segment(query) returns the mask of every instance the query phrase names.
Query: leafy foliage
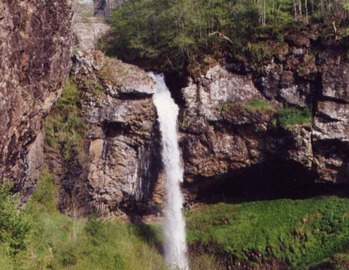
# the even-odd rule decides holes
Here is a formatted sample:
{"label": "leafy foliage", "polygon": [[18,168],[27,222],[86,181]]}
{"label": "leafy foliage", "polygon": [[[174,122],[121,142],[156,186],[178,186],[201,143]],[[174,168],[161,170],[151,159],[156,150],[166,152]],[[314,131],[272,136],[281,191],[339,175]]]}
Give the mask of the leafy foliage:
{"label": "leafy foliage", "polygon": [[84,125],[80,114],[79,99],[80,94],[77,86],[72,83],[68,80],[63,91],[63,93],[56,106],[45,120],[44,125],[46,136],[46,144],[49,149],[60,152],[62,155],[65,163],[71,163],[78,155],[82,143],[82,139],[81,135],[84,129]]}
{"label": "leafy foliage", "polygon": [[295,125],[312,125],[312,114],[310,109],[309,108],[301,109],[290,107],[284,106],[279,109],[276,114],[274,119],[276,124],[284,128],[287,128],[291,127]]}
{"label": "leafy foliage", "polygon": [[31,235],[32,229],[32,222],[30,217],[24,209],[20,210],[17,209],[17,201],[15,197],[14,198],[10,191],[10,186],[5,185],[1,185],[0,188],[0,253],[2,256],[4,261],[8,260],[8,263],[13,263],[12,259],[15,259],[16,255],[21,252],[27,249],[29,245],[29,240]]}
{"label": "leafy foliage", "polygon": [[306,5],[300,3],[303,1],[281,0],[238,0],[234,1],[224,0],[169,0],[137,0],[126,2],[122,7],[114,11],[110,18],[111,30],[109,36],[102,41],[102,46],[110,54],[116,55],[122,59],[131,62],[136,62],[150,69],[173,70],[183,69],[192,63],[200,62],[207,54],[219,58],[227,54],[238,55],[246,51],[259,61],[269,57],[273,51],[267,50],[268,44],[260,45],[250,41],[273,40],[277,42],[283,42],[282,30],[285,26],[293,22],[309,22],[313,17],[327,24],[332,32],[336,32],[332,25],[343,26],[347,24],[348,5],[347,0],[338,0],[334,1],[319,0],[307,1]]}

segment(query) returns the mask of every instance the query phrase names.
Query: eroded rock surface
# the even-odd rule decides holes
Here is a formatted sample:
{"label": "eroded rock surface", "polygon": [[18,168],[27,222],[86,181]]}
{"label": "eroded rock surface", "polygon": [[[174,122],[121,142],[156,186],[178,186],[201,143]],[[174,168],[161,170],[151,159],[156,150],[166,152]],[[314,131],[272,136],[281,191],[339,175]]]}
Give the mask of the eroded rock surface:
{"label": "eroded rock surface", "polygon": [[60,95],[62,86],[68,74],[70,57],[72,4],[70,1],[49,1],[33,1],[29,2],[17,1],[1,1],[0,6],[0,72],[1,76],[0,93],[0,178],[15,181],[15,190],[21,190],[24,194],[28,195],[35,185],[43,157],[43,142],[42,119],[48,112]]}
{"label": "eroded rock surface", "polygon": [[[82,92],[81,106],[83,117],[86,121],[85,150],[87,161],[84,165],[85,175],[83,175],[79,185],[83,183],[86,188],[83,192],[88,205],[91,211],[96,211],[103,214],[108,214],[122,208],[129,212],[136,205],[139,212],[142,208],[146,209],[150,202],[155,183],[158,177],[159,167],[157,155],[159,150],[155,108],[152,101],[152,94],[155,90],[155,83],[145,72],[134,66],[123,63],[118,60],[108,58],[98,51],[94,51],[90,54],[79,52],[75,55],[72,73],[72,78]],[[82,197],[81,193],[76,195]]]}
{"label": "eroded rock surface", "polygon": [[[242,70],[236,70],[236,64],[225,64],[232,73],[217,65],[210,68],[208,72],[194,81],[189,79],[188,86],[182,89],[183,106],[181,116],[182,145],[186,179],[190,183],[188,197],[195,196],[207,179],[218,185],[220,179],[231,179],[258,166],[259,170],[252,177],[257,179],[268,173],[267,169],[272,171],[271,176],[277,179],[285,168],[298,168],[297,170],[291,169],[286,177],[290,177],[290,181],[332,183],[349,183],[349,110],[348,93],[349,71],[344,49],[339,44],[337,48],[323,46],[322,50],[315,52],[311,46],[310,37],[305,35],[300,45],[290,40],[264,65],[262,73],[253,71],[255,67],[246,67]],[[313,122],[283,127],[276,124],[277,111],[283,106],[293,107],[302,110],[307,109],[312,112]],[[249,106],[256,100],[263,101],[270,104],[269,108]],[[263,164],[268,164],[263,172]],[[242,72],[246,75],[235,75]],[[279,168],[280,164],[286,164]]]}

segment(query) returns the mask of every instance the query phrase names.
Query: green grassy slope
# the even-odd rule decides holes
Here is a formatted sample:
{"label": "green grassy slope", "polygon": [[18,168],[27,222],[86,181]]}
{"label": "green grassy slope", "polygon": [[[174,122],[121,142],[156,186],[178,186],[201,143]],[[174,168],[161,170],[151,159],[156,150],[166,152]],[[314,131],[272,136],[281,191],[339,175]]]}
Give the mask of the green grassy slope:
{"label": "green grassy slope", "polygon": [[[253,202],[238,204],[230,204],[222,203],[204,207],[192,213],[188,213],[188,239],[190,243],[203,246],[209,251],[211,246],[215,247],[213,252],[219,255],[223,255],[237,261],[249,261],[249,265],[257,265],[271,259],[275,259],[287,263],[291,269],[306,269],[311,266],[315,266],[330,260],[333,255],[340,252],[346,252],[349,241],[349,202],[348,198],[326,197],[303,200],[290,200],[286,199],[270,201]],[[257,256],[250,255],[257,254]]]}

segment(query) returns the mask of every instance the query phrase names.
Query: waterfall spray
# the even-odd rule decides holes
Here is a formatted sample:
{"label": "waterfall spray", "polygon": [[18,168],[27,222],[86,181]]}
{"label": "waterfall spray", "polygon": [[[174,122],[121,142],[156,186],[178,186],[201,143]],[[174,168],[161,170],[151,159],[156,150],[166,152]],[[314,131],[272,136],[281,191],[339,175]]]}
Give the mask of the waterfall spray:
{"label": "waterfall spray", "polygon": [[165,184],[167,195],[167,204],[164,211],[165,217],[164,230],[165,244],[164,242],[165,257],[171,269],[176,269],[185,270],[189,269],[186,255],[187,249],[185,231],[185,221],[183,216],[182,209],[184,199],[180,188],[180,184],[183,180],[183,169],[180,160],[180,153],[178,144],[177,125],[177,120],[179,109],[172,98],[168,89],[164,81],[163,75],[155,75],[151,73],[150,75],[156,82],[156,92],[153,97],[154,104],[157,110],[160,127],[162,147],[162,159],[164,166],[166,180]]}

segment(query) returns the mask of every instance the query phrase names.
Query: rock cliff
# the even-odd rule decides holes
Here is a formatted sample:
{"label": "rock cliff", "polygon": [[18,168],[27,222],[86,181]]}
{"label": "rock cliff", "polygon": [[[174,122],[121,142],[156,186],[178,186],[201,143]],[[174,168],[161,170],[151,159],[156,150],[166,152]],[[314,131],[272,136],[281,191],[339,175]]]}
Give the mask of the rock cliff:
{"label": "rock cliff", "polygon": [[[78,207],[81,213],[98,212],[104,214],[114,213],[118,211],[148,213],[159,210],[162,201],[160,149],[158,127],[152,97],[155,87],[150,77],[141,69],[104,56],[100,51],[92,50],[99,35],[107,29],[102,21],[93,21],[92,28],[99,28],[87,41],[79,37],[79,23],[85,23],[81,12],[74,24],[78,40],[77,46],[90,51],[74,50],[73,66],[70,70],[70,59],[72,6],[70,2],[34,2],[24,5],[17,1],[0,3],[0,34],[2,38],[0,56],[0,71],[2,75],[0,86],[0,178],[15,181],[15,190],[28,195],[34,189],[44,157],[43,150],[44,133],[42,129],[42,121],[60,96],[63,83],[70,71],[72,83],[78,87],[78,100],[74,101],[79,109],[79,117],[84,127],[81,136],[81,149],[67,158],[61,149],[46,149],[45,156],[51,172],[61,184],[61,207],[70,211]],[[290,28],[285,34],[285,40],[276,44],[266,44],[274,51],[265,53],[268,57],[256,63],[247,58],[228,60],[219,64],[213,61],[203,74],[196,78],[185,78],[185,84],[167,75],[167,82],[180,106],[179,132],[185,172],[185,187],[187,200],[192,201],[205,197],[215,189],[229,191],[230,183],[254,179],[254,184],[263,182],[268,178],[273,179],[274,183],[289,185],[294,182],[315,183],[348,183],[349,175],[349,86],[348,82],[349,66],[346,41],[327,42],[313,31],[294,31]],[[62,146],[66,148],[72,143],[70,139]],[[105,1],[95,1],[96,5],[109,3]],[[105,10],[105,6],[95,10]]]}
{"label": "rock cliff", "polygon": [[42,119],[48,112],[60,95],[62,85],[65,80],[69,70],[71,34],[72,1],[37,1],[25,2],[16,0],[14,1],[1,1],[0,6],[0,70],[1,76],[0,91],[0,178],[7,180],[13,180],[15,184],[15,190],[21,190],[25,195],[34,188],[39,172],[43,157],[43,142]]}
{"label": "rock cliff", "polygon": [[[106,57],[99,51],[86,52],[80,51],[73,56],[73,68],[71,72],[71,79],[78,86],[80,93],[81,116],[85,123],[85,131],[83,135],[84,145],[78,161],[81,165],[81,173],[70,179],[66,177],[66,181],[62,181],[63,193],[61,207],[72,210],[72,202],[77,203],[80,213],[97,212],[105,215],[122,210],[129,213],[151,210],[151,203],[156,180],[158,179],[160,166],[158,157],[159,153],[158,131],[155,108],[152,101],[152,95],[155,90],[154,81],[142,70],[134,66],[123,63],[118,60]],[[68,163],[66,170],[72,170]]]}
{"label": "rock cliff", "polygon": [[[289,32],[281,49],[274,51],[272,56],[257,67],[250,62],[230,62],[212,67],[203,75],[195,80],[190,79],[187,87],[181,90],[181,98],[184,102],[181,118],[182,145],[188,191],[188,197],[194,197],[206,190],[205,196],[224,179],[225,183],[220,192],[228,192],[230,180],[246,181],[252,177],[255,184],[269,178],[277,182],[270,185],[279,185],[284,177],[290,180],[283,185],[289,185],[294,182],[307,183],[348,183],[349,175],[349,145],[348,141],[349,127],[349,96],[347,47],[342,43],[323,44],[319,37],[311,36],[309,32],[299,33]],[[304,118],[301,122],[290,122],[293,114],[303,114]],[[279,123],[285,120],[286,124]]]}
{"label": "rock cliff", "polygon": [[[243,63],[231,62],[213,64],[199,78],[188,78],[184,84],[168,75],[167,81],[181,108],[179,121],[180,141],[185,172],[184,188],[188,203],[216,196],[229,196],[231,192],[240,196],[254,191],[262,193],[261,186],[266,189],[285,188],[278,196],[290,196],[294,184],[298,189],[313,183],[347,183],[349,172],[348,145],[348,63],[344,55],[345,50],[340,44],[335,48],[326,45],[315,51],[309,37],[303,37],[302,43],[296,44],[290,39],[269,59],[263,63],[261,71],[247,61]],[[120,210],[130,213],[150,213],[152,208],[156,213],[162,203],[161,170],[156,114],[151,98],[155,86],[143,70],[106,57],[98,51],[87,53],[80,52],[75,54],[72,78],[81,91],[81,107],[87,128],[85,136],[84,160],[79,180],[74,183],[74,193],[82,208],[106,214],[114,213]],[[247,190],[239,189],[239,183],[250,182]]]}

